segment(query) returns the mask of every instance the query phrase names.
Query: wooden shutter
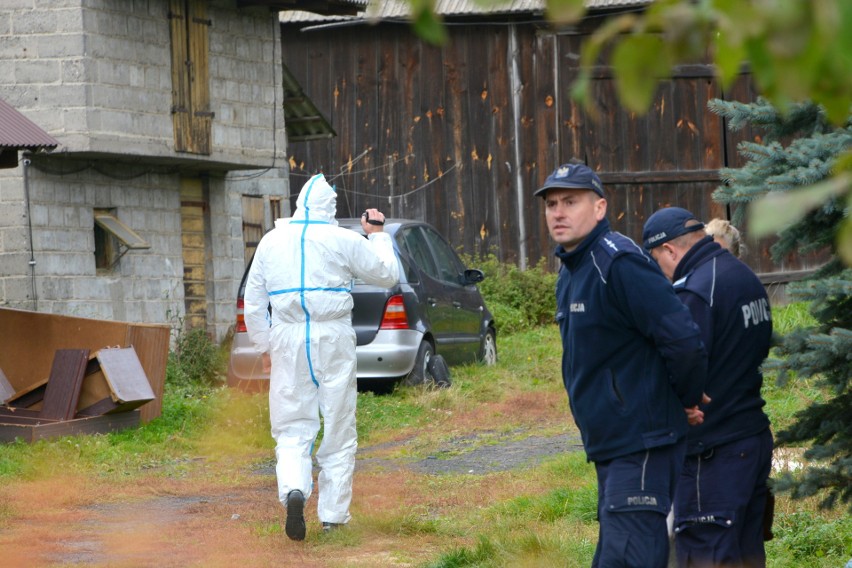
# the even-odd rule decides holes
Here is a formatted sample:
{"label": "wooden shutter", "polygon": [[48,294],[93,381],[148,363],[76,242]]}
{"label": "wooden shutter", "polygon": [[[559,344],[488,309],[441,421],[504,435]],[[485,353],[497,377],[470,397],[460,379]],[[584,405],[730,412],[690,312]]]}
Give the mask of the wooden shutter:
{"label": "wooden shutter", "polygon": [[206,4],[207,0],[189,0],[189,17],[187,22],[189,34],[190,76],[190,98],[192,138],[192,152],[200,154],[209,155],[211,151],[211,131],[213,114],[210,108],[209,73],[209,29],[212,23],[207,17]]}
{"label": "wooden shutter", "polygon": [[173,98],[172,111],[175,145],[175,151],[209,155],[211,152],[211,131],[213,114],[210,109],[209,82],[209,29],[211,22],[207,17],[206,0],[170,0],[169,15],[171,38],[172,72],[172,88]]}

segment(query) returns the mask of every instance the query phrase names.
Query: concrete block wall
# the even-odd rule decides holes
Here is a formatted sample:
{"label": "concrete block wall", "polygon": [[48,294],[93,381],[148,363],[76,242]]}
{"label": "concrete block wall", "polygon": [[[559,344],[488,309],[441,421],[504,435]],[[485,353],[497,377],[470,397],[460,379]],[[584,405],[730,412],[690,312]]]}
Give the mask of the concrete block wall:
{"label": "concrete block wall", "polygon": [[[0,96],[58,139],[62,145],[59,151],[109,153],[151,157],[175,157],[171,110],[172,104],[170,38],[167,0],[130,1],[124,0],[61,0],[57,2],[16,2],[0,8]],[[213,148],[210,156],[179,154],[182,158],[241,167],[269,167],[284,152],[284,132],[280,68],[280,29],[276,14],[264,8],[237,9],[233,0],[211,0],[208,10],[210,50],[209,54],[211,109],[215,114],[212,129]]]}
{"label": "concrete block wall", "polygon": [[26,222],[27,218],[22,171],[18,169],[0,169],[0,305],[8,305],[5,298],[19,298],[26,299],[30,293],[29,243],[27,226]]}
{"label": "concrete block wall", "polygon": [[[29,166],[32,249],[26,241],[21,255],[2,255],[5,276],[5,306],[24,309],[36,309],[41,312],[124,321],[154,323],[169,323],[169,313],[183,313],[183,299],[179,178],[173,174],[150,173],[131,179],[116,179],[91,168],[65,175],[40,170],[36,164]],[[114,268],[97,270],[95,266],[94,209],[112,209],[117,217],[146,240],[152,247],[146,250],[132,250],[123,255]],[[35,259],[34,277],[36,296],[32,294],[33,274],[27,269],[30,256]]]}
{"label": "concrete block wall", "polygon": [[[0,305],[43,312],[121,321],[175,324],[184,313],[183,267],[180,206],[180,175],[162,167],[159,173],[154,169],[133,178],[122,165],[37,156],[29,167],[29,218],[32,222],[32,243],[30,247],[28,215],[23,192],[23,165],[14,170],[0,170]],[[277,168],[259,176],[211,177],[209,211],[211,242],[208,276],[207,330],[217,342],[225,338],[235,320],[237,291],[244,271],[241,194],[287,196],[287,175]],[[117,217],[148,242],[150,249],[127,251],[112,271],[95,268],[94,209],[112,209]]]}
{"label": "concrete block wall", "polygon": [[[280,77],[280,28],[275,13],[263,8],[237,10],[232,0],[210,0],[210,84],[213,119],[213,155],[201,156],[175,152],[171,113],[171,67],[167,0],[58,0],[51,2],[11,0],[0,5],[0,96],[60,141],[60,147],[49,156],[34,156],[29,172],[29,213],[24,198],[23,167],[0,171],[0,302],[7,306],[71,315],[138,322],[164,323],[175,314],[183,314],[183,273],[180,228],[180,176],[210,175],[211,262],[208,272],[208,332],[220,341],[234,323],[236,293],[244,268],[241,195],[289,195]],[[94,208],[114,208],[118,217],[149,242],[151,249],[126,253],[112,272],[94,270]]]}

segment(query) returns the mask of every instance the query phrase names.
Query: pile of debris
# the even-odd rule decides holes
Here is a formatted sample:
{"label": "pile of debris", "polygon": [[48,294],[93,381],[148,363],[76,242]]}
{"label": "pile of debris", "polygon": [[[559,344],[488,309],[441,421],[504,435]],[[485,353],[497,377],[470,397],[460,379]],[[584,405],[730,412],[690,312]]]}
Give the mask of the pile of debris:
{"label": "pile of debris", "polygon": [[55,351],[50,376],[19,391],[15,390],[0,369],[0,379],[0,442],[10,442],[18,438],[29,442],[48,437],[113,431],[138,425],[140,418],[137,408],[156,398],[135,351],[132,346],[101,349],[94,353],[87,349],[60,349]]}
{"label": "pile of debris", "polygon": [[30,442],[44,438],[70,435],[107,432],[135,426],[160,417],[171,331],[169,325],[134,323],[77,317],[0,307],[0,442],[12,441],[17,438]]}

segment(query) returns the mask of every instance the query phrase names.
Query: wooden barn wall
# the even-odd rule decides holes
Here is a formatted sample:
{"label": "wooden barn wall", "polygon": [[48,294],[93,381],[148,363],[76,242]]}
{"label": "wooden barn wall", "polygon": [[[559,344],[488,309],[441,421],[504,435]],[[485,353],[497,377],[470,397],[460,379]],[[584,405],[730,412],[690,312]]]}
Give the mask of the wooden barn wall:
{"label": "wooden barn wall", "polygon": [[[321,170],[338,189],[338,217],[357,216],[367,207],[378,207],[389,216],[422,219],[434,225],[462,252],[475,255],[493,253],[503,260],[530,267],[542,259],[555,267],[541,202],[531,194],[555,167],[573,157],[582,159],[599,172],[607,190],[609,218],[614,228],[639,241],[646,216],[663,206],[682,206],[707,220],[728,215],[725,207],[712,201],[720,167],[742,165],[736,150],[737,142],[758,136],[750,131],[730,133],[720,118],[707,110],[709,99],[755,100],[747,77],[724,94],[707,66],[684,66],[659,87],[649,113],[639,116],[620,108],[610,68],[595,69],[593,90],[600,117],[595,120],[569,97],[584,34],[550,34],[531,25],[449,25],[450,43],[439,49],[416,40],[407,25],[385,24],[304,31],[292,25],[282,26],[283,61],[338,134],[332,140],[290,143],[292,207],[299,189],[309,176]],[[816,264],[815,258],[789,259],[778,266],[770,260],[768,240],[751,246],[745,260],[758,272],[805,269]]]}

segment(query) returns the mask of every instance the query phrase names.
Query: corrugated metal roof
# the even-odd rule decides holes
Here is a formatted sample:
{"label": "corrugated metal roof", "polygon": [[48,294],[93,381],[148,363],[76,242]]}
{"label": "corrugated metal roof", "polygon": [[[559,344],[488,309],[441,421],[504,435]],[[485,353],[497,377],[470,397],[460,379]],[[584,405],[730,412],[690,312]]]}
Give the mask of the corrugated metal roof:
{"label": "corrugated metal roof", "polygon": [[[547,3],[543,0],[519,0],[478,2],[474,0],[435,0],[435,13],[444,16],[515,14],[543,14]],[[380,19],[408,19],[410,12],[410,3],[405,0],[378,0],[369,4],[366,10],[355,16],[324,16],[304,11],[282,11],[279,15],[281,23],[316,22]],[[589,11],[649,5],[654,0],[586,0],[586,6]]]}
{"label": "corrugated metal roof", "polygon": [[319,111],[311,100],[303,91],[297,80],[292,75],[285,65],[283,65],[283,80],[284,100],[283,105],[285,117],[285,127],[289,141],[303,141],[330,138],[337,135],[327,120]]}
{"label": "corrugated metal roof", "polygon": [[10,105],[0,98],[0,150],[24,150],[53,149],[60,143]]}
{"label": "corrugated metal roof", "polygon": [[237,0],[237,8],[263,6],[273,10],[291,10],[296,9],[326,15],[354,15],[366,8],[368,0]]}

